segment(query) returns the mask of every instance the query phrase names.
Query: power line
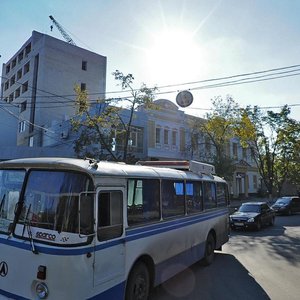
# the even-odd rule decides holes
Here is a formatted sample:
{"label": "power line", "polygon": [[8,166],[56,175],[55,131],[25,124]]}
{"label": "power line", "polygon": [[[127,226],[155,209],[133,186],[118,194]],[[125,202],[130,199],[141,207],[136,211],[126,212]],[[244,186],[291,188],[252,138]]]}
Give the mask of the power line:
{"label": "power line", "polygon": [[[207,89],[224,87],[249,83],[253,83],[263,81],[278,79],[287,77],[296,76],[300,75],[300,73],[287,74],[285,73],[289,73],[292,71],[287,71],[283,72],[280,72],[273,74],[257,76],[256,77],[244,78],[232,81],[223,82],[215,84],[207,85],[196,87],[189,88],[190,91],[194,90]],[[75,104],[74,100],[70,100],[66,98],[69,101],[60,102],[58,103],[64,104],[65,107],[70,106],[75,106]],[[154,94],[158,95],[176,93],[179,91],[177,90],[173,90],[171,91],[158,92]],[[98,99],[91,99],[89,100],[90,104],[100,104]],[[43,101],[40,105],[46,104],[57,103],[57,101]],[[124,100],[134,97],[132,96],[128,96],[126,97],[121,97],[117,98],[120,100]],[[281,74],[285,74],[287,75],[276,76],[274,75],[279,75]],[[300,69],[298,69],[291,72],[300,71]],[[63,97],[65,96],[60,96],[58,95],[54,97]],[[65,105],[68,103],[72,103],[72,105]],[[50,106],[48,107],[43,107],[46,108],[50,108],[54,106]],[[24,97],[24,99],[28,99],[28,97]],[[264,78],[267,77],[269,78]]]}
{"label": "power line", "polygon": [[[241,78],[236,80],[232,80],[223,82],[219,82],[214,84],[203,85],[196,87],[192,87],[188,89],[191,91],[196,90],[216,88],[245,84],[277,79],[294,76],[300,75],[300,73],[294,73],[300,71],[297,67],[299,67],[300,65],[294,65],[285,67],[269,69],[270,70],[259,71],[255,72],[216,78],[192,82],[179,84],[180,85],[185,85],[190,84],[210,82],[249,76],[251,77]],[[35,88],[39,92],[50,94],[48,95],[36,95],[40,98],[46,97],[47,98],[51,98],[55,101],[46,101],[35,103],[35,107],[40,109],[53,108],[71,107],[76,108],[75,99],[71,99],[66,97],[75,97],[78,95],[60,95],[40,89]],[[168,91],[157,92],[154,94],[158,95],[169,94],[178,92],[178,90],[170,90]],[[89,101],[90,105],[100,104],[98,99],[90,99]],[[121,101],[126,100],[132,98],[132,96],[127,96],[125,97],[118,97],[117,99]],[[279,108],[283,106],[271,106],[269,107],[261,107],[262,109],[266,109]],[[20,107],[21,104],[8,103],[6,104],[15,107]],[[31,99],[27,96],[21,96],[17,98],[26,99]],[[38,125],[33,124],[27,120],[23,120],[34,126],[39,127]],[[32,105],[28,102],[27,106],[29,109]],[[162,88],[174,86],[174,85],[173,85],[159,87]],[[300,106],[297,104],[287,105],[290,106]],[[16,80],[16,84],[17,83],[21,85],[23,84]],[[8,77],[0,76],[3,78],[8,80]],[[194,109],[210,110],[208,109],[196,108]],[[55,98],[65,99],[62,101]],[[259,74],[263,74],[265,75],[253,76]],[[5,104],[2,104],[2,111]],[[34,89],[33,87],[29,86],[30,89]],[[51,104],[60,104],[56,106]],[[297,69],[290,70],[295,67]],[[95,95],[102,93],[94,93]],[[15,114],[14,117],[19,118]],[[271,74],[265,74],[271,72]],[[93,95],[92,93],[87,95]],[[125,92],[124,90],[120,92]]]}
{"label": "power line", "polygon": [[[226,80],[241,77],[250,76],[267,73],[271,73],[271,74],[264,75],[261,77],[273,76],[278,74],[289,73],[300,71],[300,69],[295,69],[300,67],[299,63],[298,65],[295,65],[270,69],[261,71],[252,72],[239,74],[222,77],[213,78],[202,80],[182,83],[166,85],[162,86],[153,87],[152,89],[156,88],[161,89],[172,87],[177,87],[187,85],[191,85],[216,81]],[[70,101],[74,101],[74,99],[68,99],[65,97],[76,97],[76,94],[59,95],[51,92],[40,89],[35,90],[40,91],[51,95],[39,95],[39,97],[51,98],[55,98],[59,97]],[[119,93],[126,93],[134,91],[139,91],[139,89],[135,89],[131,90],[123,90],[106,92],[88,93],[88,96],[97,95],[103,95]],[[221,84],[227,84],[226,83],[217,83],[211,86],[217,87]],[[161,93],[167,93],[178,92],[178,90],[173,91],[163,92]],[[282,70],[288,70],[289,69],[294,69],[296,70],[291,70],[283,72],[277,72]],[[269,80],[274,79],[281,78],[283,77],[278,77],[274,78],[267,79]],[[9,78],[1,76],[1,78],[8,80]],[[260,78],[259,77],[251,77],[247,79]],[[298,74],[292,74],[289,76],[300,75]],[[23,84],[17,81],[16,81],[16,83]],[[274,73],[272,74],[273,71],[278,73]],[[248,80],[246,79],[239,79],[242,80]],[[255,82],[257,81],[252,81]]]}
{"label": "power line", "polygon": [[[37,128],[45,130],[45,128],[36,124],[33,123],[26,119],[22,118],[19,119],[19,116],[15,114],[15,113],[4,107],[0,104],[0,109],[4,110],[6,112],[15,118],[19,121],[23,121],[29,124],[30,125],[32,125]],[[52,133],[56,133],[55,132],[48,130],[49,131]]]}
{"label": "power line", "polygon": [[[299,104],[287,104],[283,105],[275,106],[256,106],[260,109],[279,109],[285,106],[286,105],[289,107],[295,107],[300,106],[300,102]],[[212,111],[213,109],[214,108],[209,108],[193,107],[192,107],[187,108],[193,110],[197,110]]]}

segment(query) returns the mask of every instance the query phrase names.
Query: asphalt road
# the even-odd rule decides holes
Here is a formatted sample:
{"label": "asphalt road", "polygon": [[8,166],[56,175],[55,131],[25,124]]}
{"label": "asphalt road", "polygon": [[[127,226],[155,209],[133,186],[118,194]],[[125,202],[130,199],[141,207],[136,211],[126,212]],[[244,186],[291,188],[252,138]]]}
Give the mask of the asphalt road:
{"label": "asphalt road", "polygon": [[300,299],[300,214],[290,216],[276,216],[275,226],[263,228],[260,232],[250,231],[242,231],[232,232],[230,240],[223,248],[223,252],[216,252],[215,261],[211,266],[207,267],[196,264],[155,289],[151,295],[150,300],[161,300],[180,299],[193,300],[197,299],[206,300],[236,300],[234,299],[252,300],[269,299],[280,300],[284,299],[289,300]]}

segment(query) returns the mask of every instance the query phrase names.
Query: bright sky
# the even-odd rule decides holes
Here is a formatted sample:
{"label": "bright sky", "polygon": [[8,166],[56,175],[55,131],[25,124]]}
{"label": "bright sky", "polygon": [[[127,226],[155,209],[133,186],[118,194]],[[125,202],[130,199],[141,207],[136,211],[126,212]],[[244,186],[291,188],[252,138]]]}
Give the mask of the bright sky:
{"label": "bright sky", "polygon": [[[194,97],[193,105],[185,109],[186,113],[201,116],[211,107],[211,99],[215,96],[231,95],[240,106],[253,105],[277,107],[286,104],[292,105],[292,117],[300,121],[300,75],[283,78],[216,88],[203,88],[203,86],[246,78],[240,77],[204,83],[200,81],[291,66],[300,65],[300,18],[300,1],[266,0],[137,0],[25,0],[1,0],[0,13],[0,63],[6,63],[11,57],[31,35],[34,30],[63,39],[56,27],[50,32],[51,21],[48,16],[52,14],[73,39],[77,45],[107,57],[107,92],[120,90],[111,74],[116,68],[125,74],[133,73],[137,89],[144,82],[149,88],[155,85],[159,87],[168,85],[169,87],[159,89],[161,94],[156,97],[174,101],[179,90],[190,89]],[[291,72],[275,75],[278,76],[300,74],[300,66],[298,68],[284,69],[276,72]],[[268,78],[270,73],[256,74],[260,80]],[[189,85],[178,84],[197,82]]]}

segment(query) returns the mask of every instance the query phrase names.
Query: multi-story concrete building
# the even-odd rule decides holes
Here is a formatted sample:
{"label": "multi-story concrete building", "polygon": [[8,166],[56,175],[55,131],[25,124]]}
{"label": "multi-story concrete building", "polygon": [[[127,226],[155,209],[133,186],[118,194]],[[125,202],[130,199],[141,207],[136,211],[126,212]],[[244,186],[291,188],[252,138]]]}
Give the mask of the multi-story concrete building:
{"label": "multi-story concrete building", "polygon": [[44,34],[33,31],[32,35],[2,68],[0,111],[1,120],[8,126],[0,126],[0,145],[11,146],[42,146],[43,127],[50,126],[53,120],[62,121],[75,114],[75,93],[74,88],[77,84],[82,90],[87,89],[95,98],[104,97],[106,86],[106,57],[94,53]]}

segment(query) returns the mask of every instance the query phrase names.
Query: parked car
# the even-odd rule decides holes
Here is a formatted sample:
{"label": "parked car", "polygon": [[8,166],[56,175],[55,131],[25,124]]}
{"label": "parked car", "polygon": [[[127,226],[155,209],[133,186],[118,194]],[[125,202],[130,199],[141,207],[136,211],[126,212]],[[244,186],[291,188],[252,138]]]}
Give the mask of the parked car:
{"label": "parked car", "polygon": [[285,214],[290,215],[296,212],[300,212],[300,198],[297,196],[287,196],[289,197],[284,197],[278,198],[276,202],[272,205],[272,209],[278,214]]}
{"label": "parked car", "polygon": [[275,213],[273,209],[265,202],[248,202],[241,205],[237,211],[230,216],[230,226],[233,230],[238,229],[253,229],[260,230],[262,226],[269,225],[274,225],[275,219]]}

